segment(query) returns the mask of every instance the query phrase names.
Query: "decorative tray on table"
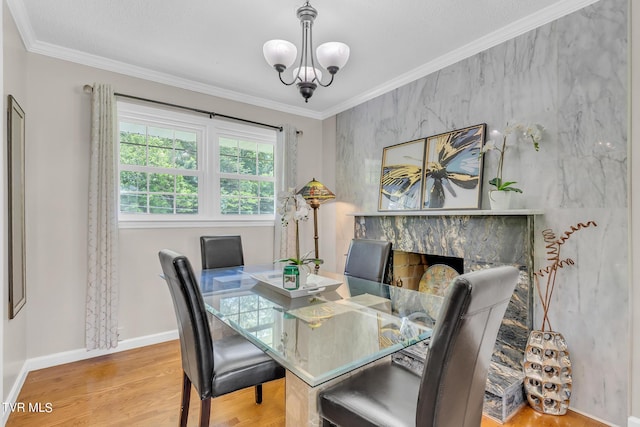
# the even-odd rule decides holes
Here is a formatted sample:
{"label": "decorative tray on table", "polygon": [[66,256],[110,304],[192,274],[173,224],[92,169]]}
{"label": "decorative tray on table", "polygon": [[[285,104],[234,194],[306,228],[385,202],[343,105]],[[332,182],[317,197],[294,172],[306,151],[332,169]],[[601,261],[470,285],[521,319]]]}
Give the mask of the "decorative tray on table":
{"label": "decorative tray on table", "polygon": [[275,270],[267,272],[252,274],[251,277],[257,280],[261,284],[268,286],[268,288],[278,293],[286,296],[292,298],[302,297],[321,292],[334,290],[339,287],[343,283],[337,280],[313,274],[308,275],[306,285],[294,290],[288,290],[283,287],[283,280],[282,271]]}

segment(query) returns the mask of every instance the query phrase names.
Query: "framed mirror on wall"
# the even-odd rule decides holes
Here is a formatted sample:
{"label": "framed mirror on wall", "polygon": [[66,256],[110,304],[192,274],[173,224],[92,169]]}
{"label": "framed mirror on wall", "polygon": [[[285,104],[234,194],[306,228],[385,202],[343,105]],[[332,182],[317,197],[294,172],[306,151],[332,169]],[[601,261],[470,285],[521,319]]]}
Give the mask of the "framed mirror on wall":
{"label": "framed mirror on wall", "polygon": [[8,175],[8,232],[9,266],[9,319],[14,318],[26,302],[25,233],[25,158],[24,154],[25,140],[25,113],[13,96],[9,95],[8,102],[7,143]]}

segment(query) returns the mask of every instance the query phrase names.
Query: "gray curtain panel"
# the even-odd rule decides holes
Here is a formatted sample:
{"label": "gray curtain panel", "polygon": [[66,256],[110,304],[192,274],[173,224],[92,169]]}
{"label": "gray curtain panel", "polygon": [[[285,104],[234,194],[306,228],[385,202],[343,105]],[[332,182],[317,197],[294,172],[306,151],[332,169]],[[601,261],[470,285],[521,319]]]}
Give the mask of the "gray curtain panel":
{"label": "gray curtain panel", "polygon": [[110,84],[94,84],[92,95],[90,167],[89,187],[88,226],[88,273],[86,307],[86,346],[88,350],[116,348],[118,341],[118,277],[118,214],[117,209],[118,185],[116,149],[117,139],[117,120],[115,96]]}

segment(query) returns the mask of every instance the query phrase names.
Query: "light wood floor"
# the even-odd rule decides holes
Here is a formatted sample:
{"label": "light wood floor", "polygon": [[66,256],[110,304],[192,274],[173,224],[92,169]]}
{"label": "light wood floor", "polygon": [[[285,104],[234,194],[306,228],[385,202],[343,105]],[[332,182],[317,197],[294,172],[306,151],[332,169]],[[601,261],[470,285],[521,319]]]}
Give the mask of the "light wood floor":
{"label": "light wood floor", "polygon": [[[8,427],[45,426],[137,426],[150,427],[177,426],[182,375],[178,340],[36,371],[29,373],[18,399],[18,403],[24,403],[24,411],[17,410],[12,413],[7,423]],[[264,402],[256,406],[252,387],[212,400],[211,425],[218,427],[284,427],[284,379],[263,385]],[[512,418],[504,427],[601,427],[605,425],[572,412],[560,417],[538,414],[527,406]],[[192,390],[189,426],[197,425],[200,400]],[[483,419],[482,427],[497,427],[502,425],[489,419]],[[29,405],[39,404],[41,412],[29,412]]]}

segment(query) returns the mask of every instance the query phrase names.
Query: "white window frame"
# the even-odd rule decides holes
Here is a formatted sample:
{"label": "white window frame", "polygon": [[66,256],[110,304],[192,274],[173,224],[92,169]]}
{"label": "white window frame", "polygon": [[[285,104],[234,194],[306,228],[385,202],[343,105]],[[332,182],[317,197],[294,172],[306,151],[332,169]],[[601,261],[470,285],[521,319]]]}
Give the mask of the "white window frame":
{"label": "white window frame", "polygon": [[[222,136],[237,138],[263,143],[272,144],[274,148],[274,177],[265,180],[274,182],[274,198],[280,191],[276,177],[281,154],[277,142],[276,130],[218,119],[211,119],[205,116],[126,102],[118,100],[117,104],[118,118],[118,141],[117,148],[118,170],[118,216],[120,228],[178,228],[224,226],[275,226],[275,214],[267,215],[222,215],[219,210],[220,187],[219,156],[218,138]],[[119,154],[119,122],[127,120],[152,126],[167,127],[196,132],[197,136],[198,162],[198,184],[199,214],[129,214],[120,212],[120,201],[119,178],[120,173]]]}

